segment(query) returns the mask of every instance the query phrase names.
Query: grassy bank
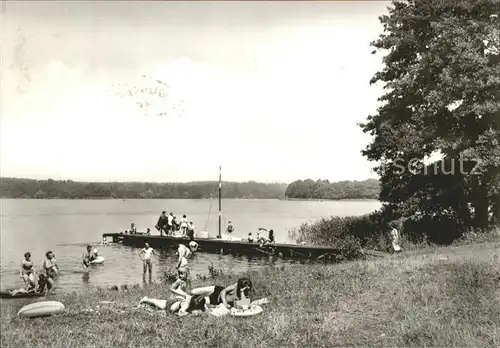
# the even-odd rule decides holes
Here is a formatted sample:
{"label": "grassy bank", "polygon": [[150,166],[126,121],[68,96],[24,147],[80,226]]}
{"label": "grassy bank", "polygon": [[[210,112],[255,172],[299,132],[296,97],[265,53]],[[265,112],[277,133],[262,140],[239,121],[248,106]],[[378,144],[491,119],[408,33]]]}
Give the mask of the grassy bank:
{"label": "grassy bank", "polygon": [[[171,347],[320,347],[343,346],[403,346],[407,347],[438,346],[498,347],[500,343],[500,267],[498,257],[500,242],[487,244],[442,248],[420,254],[402,255],[374,261],[360,261],[328,266],[293,265],[277,269],[265,268],[259,272],[250,274],[255,286],[254,298],[267,297],[271,303],[264,306],[264,313],[252,318],[214,317],[207,316],[178,318],[162,311],[150,311],[134,308],[144,295],[160,298],[169,296],[165,286],[151,284],[147,288],[133,287],[119,292],[97,289],[83,293],[59,294],[52,298],[66,304],[66,313],[51,318],[24,320],[15,317],[20,307],[30,301],[20,302],[2,301],[1,319],[1,347],[107,347],[111,346],[132,347],[160,346]],[[193,287],[211,283],[228,284],[235,281],[236,275],[226,275],[214,280],[193,279]],[[97,307],[102,300],[117,301],[113,305]]]}

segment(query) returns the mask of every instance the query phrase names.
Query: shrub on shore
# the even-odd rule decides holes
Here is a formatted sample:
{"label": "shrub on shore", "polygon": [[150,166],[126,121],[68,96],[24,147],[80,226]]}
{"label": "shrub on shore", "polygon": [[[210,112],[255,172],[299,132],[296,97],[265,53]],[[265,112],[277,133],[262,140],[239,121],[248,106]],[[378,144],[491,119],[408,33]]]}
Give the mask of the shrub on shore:
{"label": "shrub on shore", "polygon": [[313,222],[307,222],[289,231],[289,236],[294,239],[299,243],[304,242],[311,245],[325,245],[337,247],[348,259],[349,256],[358,255],[360,249],[363,248],[386,251],[390,245],[390,239],[388,233],[388,228],[384,222],[380,210],[373,213],[360,216],[336,217],[326,218]]}
{"label": "shrub on shore", "polygon": [[[337,217],[325,218],[312,222],[307,222],[289,231],[289,236],[299,243],[304,242],[311,245],[325,245],[338,248],[346,259],[358,256],[360,248],[382,251],[391,251],[391,243],[390,230],[391,214],[383,209],[371,213],[359,216]],[[453,220],[433,219],[427,217],[419,219],[405,219],[398,229],[400,233],[400,243],[405,250],[412,250],[445,245],[454,245],[493,241],[500,239],[500,227],[496,226],[487,231],[477,231],[473,229],[467,229]]]}

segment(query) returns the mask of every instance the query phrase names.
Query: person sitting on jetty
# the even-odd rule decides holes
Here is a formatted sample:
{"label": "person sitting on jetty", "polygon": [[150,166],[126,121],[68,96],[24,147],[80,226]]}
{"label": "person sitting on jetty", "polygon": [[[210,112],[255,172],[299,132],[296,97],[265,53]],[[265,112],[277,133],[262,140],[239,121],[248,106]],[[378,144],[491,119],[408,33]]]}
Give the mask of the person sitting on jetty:
{"label": "person sitting on jetty", "polygon": [[195,232],[194,224],[191,220],[191,222],[189,222],[187,229],[187,236],[189,237],[190,241],[192,241],[194,240],[194,236]]}
{"label": "person sitting on jetty", "polygon": [[[147,272],[148,270],[150,278],[152,275],[152,256],[156,255],[154,249],[148,244],[150,243],[145,243],[145,247],[138,253],[139,256],[143,262],[143,276],[145,276]],[[144,254],[144,258],[143,259],[142,254]]]}
{"label": "person sitting on jetty", "polygon": [[258,235],[260,238],[260,242],[259,239],[257,240],[261,245],[270,244],[274,243],[275,239],[274,237],[274,233],[273,229],[268,230],[268,229],[263,228],[259,228],[259,231],[267,231],[268,233],[268,237]]}
{"label": "person sitting on jetty", "polygon": [[147,236],[151,235],[150,228],[147,228],[146,231],[146,235],[149,235]]}
{"label": "person sitting on jetty", "polygon": [[25,284],[25,289],[28,291],[36,286],[35,285],[35,272],[33,267],[33,263],[31,259],[31,253],[27,251],[24,255],[24,259],[21,264],[21,267],[20,276],[23,280]]}
{"label": "person sitting on jetty", "polygon": [[181,219],[180,222],[181,235],[184,237],[187,235],[188,221],[186,215],[184,214]]}
{"label": "person sitting on jetty", "polygon": [[47,290],[52,292],[53,294],[54,292],[54,280],[59,272],[59,270],[54,253],[52,251],[48,251],[46,254],[46,258],[43,263],[43,269],[44,269],[46,273],[47,285]]}
{"label": "person sitting on jetty", "polygon": [[231,220],[229,220],[228,223],[227,229],[227,233],[230,234],[233,232],[234,232],[234,227]]}
{"label": "person sitting on jetty", "polygon": [[46,294],[48,285],[47,279],[45,275],[43,274],[39,274],[39,278],[35,285],[32,288],[28,289],[23,288],[19,289],[16,289],[9,292],[12,296],[14,296],[20,293],[27,294],[27,293],[31,293],[39,295],[43,295]]}
{"label": "person sitting on jetty", "polygon": [[248,235],[248,242],[253,243],[254,240],[251,232],[249,232]]}
{"label": "person sitting on jetty", "polygon": [[92,246],[88,245],[87,244],[86,250],[82,255],[82,265],[84,272],[88,272],[89,270],[90,265],[91,261],[95,260],[97,256],[96,256],[94,251],[92,251]]}
{"label": "person sitting on jetty", "polygon": [[224,288],[224,287],[217,285],[193,289],[190,293],[192,295],[200,295],[205,296],[208,304],[215,306],[222,304],[228,309],[234,306],[236,300],[240,300],[242,297],[249,298],[249,293],[253,286],[251,280],[248,278],[244,277],[238,279],[237,283],[236,283]]}
{"label": "person sitting on jetty", "polygon": [[136,234],[137,232],[137,230],[134,223],[131,223],[131,226],[129,232],[131,234]]}
{"label": "person sitting on jetty", "polygon": [[161,237],[162,236],[164,231],[167,236],[168,234],[169,218],[167,217],[166,212],[167,211],[162,211],[162,212],[155,227],[160,233]]}

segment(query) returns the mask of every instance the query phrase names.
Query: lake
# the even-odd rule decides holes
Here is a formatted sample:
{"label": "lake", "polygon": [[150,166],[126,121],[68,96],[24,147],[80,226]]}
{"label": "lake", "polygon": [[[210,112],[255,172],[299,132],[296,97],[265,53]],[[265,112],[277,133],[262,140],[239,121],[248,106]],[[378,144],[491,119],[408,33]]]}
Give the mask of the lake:
{"label": "lake", "polygon": [[[140,249],[119,245],[97,246],[99,254],[106,258],[104,264],[93,266],[89,276],[84,276],[81,267],[81,256],[87,244],[98,245],[104,233],[113,233],[126,230],[133,221],[140,232],[149,227],[154,235],[158,233],[154,227],[162,210],[176,214],[178,219],[185,213],[189,221],[194,221],[196,231],[207,230],[212,237],[218,234],[218,199],[196,200],[44,200],[0,199],[1,258],[1,289],[8,289],[24,285],[18,274],[24,252],[30,251],[36,268],[41,269],[46,251],[54,251],[61,272],[55,285],[65,292],[91,286],[106,286],[142,283],[142,263],[137,254]],[[335,216],[361,215],[378,209],[381,205],[378,201],[300,201],[228,199],[223,201],[223,226],[230,219],[235,227],[234,236],[246,237],[250,231],[254,235],[259,227],[274,229],[277,242],[295,242],[288,239],[288,230],[304,222]],[[189,262],[192,276],[199,274],[208,274],[208,264],[228,272],[246,271],[269,262],[264,259],[253,259],[198,253]],[[177,260],[173,251],[162,251],[158,259],[154,260],[154,282],[168,266],[173,269]]]}

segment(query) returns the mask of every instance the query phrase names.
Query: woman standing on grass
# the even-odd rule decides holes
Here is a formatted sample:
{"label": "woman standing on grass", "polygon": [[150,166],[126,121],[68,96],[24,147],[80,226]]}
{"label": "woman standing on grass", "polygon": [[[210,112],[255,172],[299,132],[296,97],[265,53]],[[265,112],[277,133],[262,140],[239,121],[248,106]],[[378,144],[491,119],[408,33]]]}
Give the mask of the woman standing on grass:
{"label": "woman standing on grass", "polygon": [[48,251],[46,254],[46,258],[43,263],[43,269],[45,270],[47,279],[47,287],[48,291],[54,293],[54,280],[58,274],[59,270],[58,266],[57,265],[54,253],[52,251]]}

